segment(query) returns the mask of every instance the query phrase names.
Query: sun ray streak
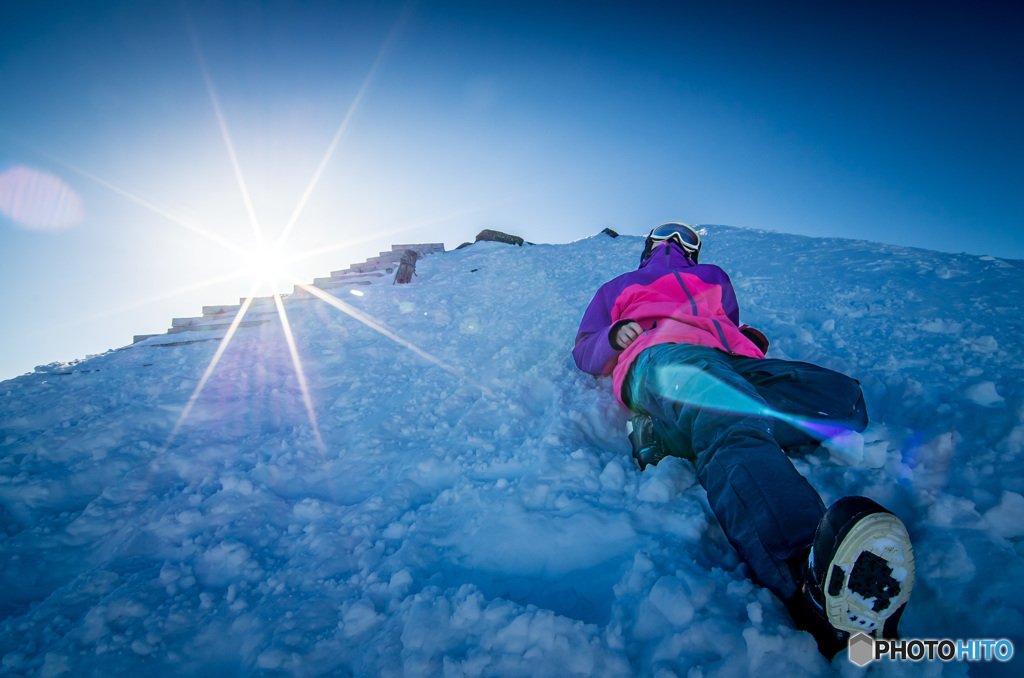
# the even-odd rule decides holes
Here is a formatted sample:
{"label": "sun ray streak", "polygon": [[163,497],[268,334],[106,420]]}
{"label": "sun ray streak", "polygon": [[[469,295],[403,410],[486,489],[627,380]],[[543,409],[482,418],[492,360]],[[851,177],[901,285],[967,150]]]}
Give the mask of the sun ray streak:
{"label": "sun ray streak", "polygon": [[95,320],[153,304],[154,303],[172,298],[245,276],[248,271],[240,270],[235,272],[182,287],[147,299],[104,311],[82,319],[82,321]]}
{"label": "sun ray streak", "polygon": [[240,247],[198,225],[185,220],[175,215],[167,210],[108,181],[99,176],[26,141],[18,140],[24,145],[77,173],[142,206],[156,214],[236,253],[244,255],[245,251]]}
{"label": "sun ray streak", "polygon": [[343,137],[350,123],[373,79],[375,74],[395,39],[409,12],[404,10],[390,31],[345,116],[328,146],[321,160],[294,211],[277,241],[277,246],[281,247],[288,238],[305,206],[315,189],[327,165],[340,141]]}
{"label": "sun ray streak", "polygon": [[189,20],[189,31],[204,80],[232,165],[245,205],[251,226],[257,243],[262,246],[265,242],[257,219],[254,208],[226,122],[212,80],[205,62],[196,32]]}
{"label": "sun ray streak", "polygon": [[378,323],[370,316],[315,287],[304,284],[292,279],[297,287],[318,298],[402,346],[460,379],[469,383],[490,396],[494,393],[487,387],[478,383],[460,370],[447,364],[408,341],[395,334]]}
{"label": "sun ray streak", "polygon": [[255,284],[249,292],[219,345],[218,348],[171,432],[164,447],[165,452],[168,448],[193,408],[206,384],[212,375],[219,361],[225,352],[253,300],[257,288]]}
{"label": "sun ray streak", "polygon": [[308,415],[318,446],[323,454],[327,451],[321,435],[309,389],[288,318],[275,280],[272,284],[273,297],[278,314],[281,320],[283,330]]}

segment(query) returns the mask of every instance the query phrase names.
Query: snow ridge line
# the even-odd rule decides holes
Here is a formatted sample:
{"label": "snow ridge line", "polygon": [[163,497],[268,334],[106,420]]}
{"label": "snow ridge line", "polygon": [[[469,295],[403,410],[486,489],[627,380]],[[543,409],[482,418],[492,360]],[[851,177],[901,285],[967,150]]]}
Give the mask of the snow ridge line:
{"label": "snow ridge line", "polygon": [[[407,251],[414,251],[419,257],[445,252],[444,243],[394,244],[390,251],[380,252],[378,256],[368,258],[363,262],[352,264],[348,268],[330,272],[330,277],[315,278],[312,286],[324,290],[342,287],[369,285],[372,280],[393,273],[401,262],[402,255]],[[237,305],[202,306],[203,315],[196,317],[173,318],[167,333],[134,335],[132,345],[157,337],[188,332],[206,332],[227,329],[245,301],[242,297]],[[270,316],[277,313],[274,296],[253,298],[247,314],[260,319],[249,320],[239,323],[240,328],[263,325],[270,320],[259,316]],[[311,300],[316,298],[301,286],[295,285],[291,294],[281,294],[281,302],[286,304]],[[200,342],[206,339],[195,339]]]}

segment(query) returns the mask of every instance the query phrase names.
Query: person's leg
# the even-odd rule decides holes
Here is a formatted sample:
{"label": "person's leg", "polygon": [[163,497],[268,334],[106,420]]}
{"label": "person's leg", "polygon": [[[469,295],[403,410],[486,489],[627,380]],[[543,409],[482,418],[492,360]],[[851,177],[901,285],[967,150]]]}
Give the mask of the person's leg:
{"label": "person's leg", "polygon": [[694,460],[700,482],[708,492],[709,503],[730,542],[752,570],[757,581],[786,601],[798,590],[788,562],[805,554],[814,538],[816,528],[825,508],[818,494],[796,470],[773,436],[773,421],[764,415],[766,404],[755,388],[734,371],[730,361],[735,358],[715,349],[683,344],[653,346],[642,353],[631,371],[630,394],[633,406],[650,414],[662,439],[674,454]]}
{"label": "person's leg", "polygon": [[860,432],[866,428],[868,420],[864,398],[858,381],[841,373],[806,362],[737,357],[732,360],[733,368],[747,381],[752,384],[774,412],[781,413],[785,419],[792,417],[804,423],[795,423],[791,420],[775,420],[774,436],[783,449],[818,443],[844,429]]}

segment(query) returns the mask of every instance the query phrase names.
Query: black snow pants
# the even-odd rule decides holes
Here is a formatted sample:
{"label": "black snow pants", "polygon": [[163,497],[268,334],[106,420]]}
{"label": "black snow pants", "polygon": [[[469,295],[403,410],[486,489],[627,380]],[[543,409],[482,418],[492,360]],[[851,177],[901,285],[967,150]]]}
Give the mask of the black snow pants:
{"label": "black snow pants", "polygon": [[685,344],[663,344],[646,349],[636,359],[627,377],[627,393],[633,410],[651,415],[656,431],[671,454],[692,460],[713,510],[730,542],[753,572],[756,580],[787,602],[798,590],[788,562],[808,551],[825,508],[817,492],[796,470],[784,450],[816,443],[842,430],[863,431],[868,422],[863,395],[857,380],[810,363],[741,357],[708,347]]}

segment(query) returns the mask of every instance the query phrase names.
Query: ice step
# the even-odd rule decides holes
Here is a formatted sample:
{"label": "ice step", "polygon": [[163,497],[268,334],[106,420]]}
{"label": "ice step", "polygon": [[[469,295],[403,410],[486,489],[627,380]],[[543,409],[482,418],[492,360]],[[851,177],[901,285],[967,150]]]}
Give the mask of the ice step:
{"label": "ice step", "polygon": [[371,285],[372,279],[360,278],[352,276],[334,277],[318,278],[314,279],[313,285],[325,289],[331,287],[335,287],[347,285]]}
{"label": "ice step", "polygon": [[[230,328],[232,322],[226,322],[222,323],[212,323],[200,325],[173,326],[168,330],[167,334],[176,334],[184,332],[205,331],[211,331]],[[249,320],[244,320],[238,324],[238,327],[252,327],[262,325],[271,321],[269,319]]]}
{"label": "ice step", "polygon": [[363,272],[357,271],[352,271],[348,269],[344,269],[344,270],[332,271],[330,275],[331,279],[338,279],[342,278],[349,279],[363,279],[383,277],[385,274],[379,271],[367,271]]}
{"label": "ice step", "polygon": [[207,306],[202,306],[202,312],[204,316],[209,315],[215,315],[232,314],[237,313],[240,309],[242,305],[237,305]]}

